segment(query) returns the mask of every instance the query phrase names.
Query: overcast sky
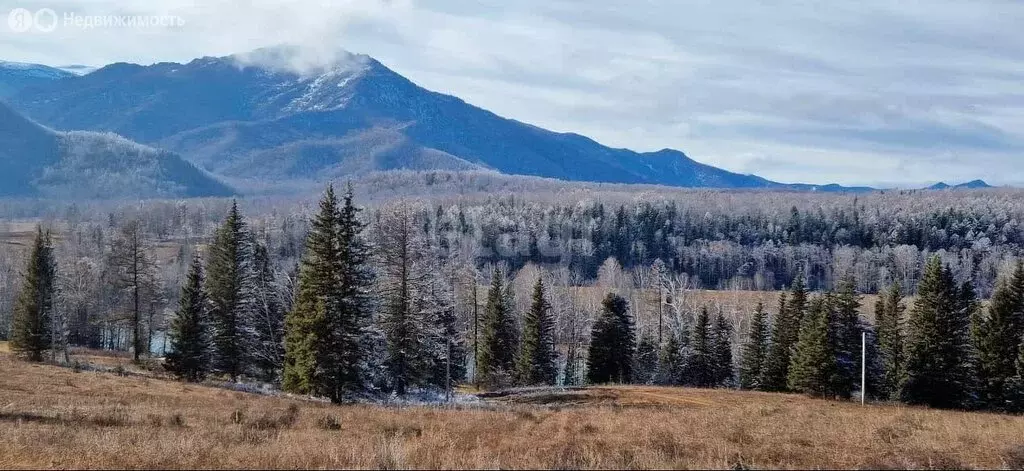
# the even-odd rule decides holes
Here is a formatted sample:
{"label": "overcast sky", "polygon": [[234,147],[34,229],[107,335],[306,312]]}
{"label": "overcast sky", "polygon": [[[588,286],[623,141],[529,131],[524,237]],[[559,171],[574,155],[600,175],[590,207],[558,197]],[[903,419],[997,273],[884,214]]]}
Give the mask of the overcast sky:
{"label": "overcast sky", "polygon": [[[272,0],[0,0],[0,13],[5,20],[12,8],[53,9],[61,19],[55,31],[18,33],[0,21],[0,59],[44,63],[101,65],[118,61],[148,63],[224,55],[282,43],[305,45],[316,56],[335,47],[370,55],[426,88],[452,94],[499,114],[558,131],[578,132],[611,146],[650,151],[667,147],[682,150],[697,160],[742,173],[754,173],[774,180],[855,184],[913,184],[943,180],[953,183],[981,177],[995,184],[1024,184],[1024,0],[863,0],[859,1],[505,0],[320,0],[298,1]],[[111,27],[87,29],[61,24],[66,15],[171,15],[181,18],[183,26],[141,28]]]}

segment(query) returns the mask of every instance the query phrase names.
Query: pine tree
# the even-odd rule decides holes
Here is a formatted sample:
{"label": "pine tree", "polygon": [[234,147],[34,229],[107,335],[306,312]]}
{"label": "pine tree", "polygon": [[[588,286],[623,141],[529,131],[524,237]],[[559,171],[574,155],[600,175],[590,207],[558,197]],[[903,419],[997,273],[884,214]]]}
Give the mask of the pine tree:
{"label": "pine tree", "polygon": [[538,278],[534,288],[531,307],[524,318],[520,352],[517,362],[517,375],[519,383],[525,385],[551,385],[555,384],[557,372],[554,332],[555,322],[551,311],[551,307],[546,298],[545,288],[542,279]]}
{"label": "pine tree", "polygon": [[833,387],[836,382],[835,377],[839,374],[831,327],[833,314],[830,300],[819,298],[813,301],[812,306],[801,327],[798,342],[794,350],[788,374],[788,389],[817,397],[832,397],[835,393]]}
{"label": "pine tree", "polygon": [[960,408],[969,405],[971,382],[971,357],[968,337],[969,321],[964,290],[957,288],[949,268],[944,269],[940,259],[936,256],[930,259],[925,268],[919,284],[918,295],[909,317],[906,347],[906,378],[901,391],[901,398],[908,403],[944,408]]}
{"label": "pine tree", "polygon": [[835,307],[835,314],[832,327],[833,348],[836,356],[836,371],[835,382],[832,386],[832,392],[840,398],[849,399],[854,389],[860,382],[862,330],[859,315],[859,310],[861,306],[861,300],[855,289],[856,283],[851,277],[840,281],[839,290],[834,299]]}
{"label": "pine tree", "polygon": [[744,344],[741,353],[740,376],[740,387],[744,389],[760,389],[760,378],[768,348],[768,341],[769,329],[766,312],[762,303],[759,302],[751,319],[747,340]]}
{"label": "pine tree", "polygon": [[714,386],[727,386],[732,384],[734,376],[734,368],[732,354],[732,343],[733,327],[726,319],[720,311],[715,318],[714,324],[713,347],[713,360]]}
{"label": "pine tree", "polygon": [[482,336],[481,349],[477,365],[477,374],[482,384],[489,386],[501,386],[514,371],[515,348],[517,335],[515,324],[507,298],[504,286],[502,272],[496,268],[493,273],[491,285],[487,295]]}
{"label": "pine tree", "polygon": [[198,381],[204,378],[209,367],[209,355],[210,347],[207,335],[207,307],[203,284],[203,275],[200,257],[196,255],[193,259],[185,284],[182,288],[177,313],[171,324],[168,334],[172,350],[167,354],[165,368],[181,378],[191,381]]}
{"label": "pine tree", "polygon": [[43,354],[50,349],[53,336],[52,321],[55,315],[55,288],[57,269],[49,232],[44,233],[41,227],[37,227],[37,233],[30,253],[26,263],[23,284],[14,305],[11,323],[10,348],[14,353],[36,362],[43,361]]}
{"label": "pine tree", "polygon": [[602,302],[602,310],[593,326],[590,345],[588,350],[587,379],[590,384],[601,384],[610,383],[627,384],[632,381],[632,370],[636,339],[627,301],[617,294],[609,293]]}
{"label": "pine tree", "polygon": [[875,309],[877,340],[882,366],[882,375],[879,396],[887,399],[894,400],[898,399],[900,386],[904,376],[904,361],[903,316],[905,309],[902,303],[902,292],[899,285],[895,284],[877,301]]}
{"label": "pine tree", "polygon": [[209,249],[206,272],[207,276],[207,292],[213,329],[212,343],[214,347],[213,372],[229,376],[233,381],[247,372],[251,364],[251,349],[253,345],[250,307],[251,295],[249,291],[251,280],[252,261],[250,236],[236,203],[233,203],[229,214],[222,225],[217,231],[213,242]]}
{"label": "pine tree", "polygon": [[807,299],[808,295],[802,272],[795,278],[789,298],[780,297],[780,305],[779,312],[772,327],[771,339],[763,370],[761,384],[764,391],[783,391],[787,390],[788,373],[793,349],[798,340],[803,318],[807,310]]}
{"label": "pine tree", "polygon": [[981,315],[980,309],[972,319],[972,339],[977,353],[981,400],[985,406],[998,410],[1011,410],[1014,397],[1012,380],[1017,373],[1017,360],[1020,354],[1021,336],[1021,318],[1024,314],[1024,263],[1018,262],[1013,275],[1000,281],[993,295],[985,316]]}

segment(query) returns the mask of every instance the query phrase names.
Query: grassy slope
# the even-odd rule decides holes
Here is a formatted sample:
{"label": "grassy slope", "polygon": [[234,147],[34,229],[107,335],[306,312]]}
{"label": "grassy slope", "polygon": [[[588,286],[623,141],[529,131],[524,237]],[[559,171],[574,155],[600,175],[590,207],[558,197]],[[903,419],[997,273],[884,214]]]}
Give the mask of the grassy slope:
{"label": "grassy slope", "polygon": [[[387,408],[367,406],[337,406],[288,398],[266,397],[158,379],[91,373],[15,361],[7,353],[0,356],[0,468],[241,467],[498,468],[725,468],[740,463],[755,468],[1002,467],[1024,465],[1024,450],[1018,447],[1024,427],[1024,418],[885,406],[868,406],[806,399],[798,396],[649,387],[601,388],[550,394],[528,394],[495,399],[490,407],[458,410],[435,408]],[[338,421],[338,430],[331,430],[322,419],[329,415]]]}

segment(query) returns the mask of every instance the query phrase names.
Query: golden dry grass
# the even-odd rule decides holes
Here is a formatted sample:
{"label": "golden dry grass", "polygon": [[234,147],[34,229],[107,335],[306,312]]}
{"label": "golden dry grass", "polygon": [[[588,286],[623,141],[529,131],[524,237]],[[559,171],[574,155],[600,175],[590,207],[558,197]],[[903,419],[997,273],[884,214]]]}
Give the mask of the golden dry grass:
{"label": "golden dry grass", "polygon": [[455,409],[415,407],[338,406],[296,399],[267,397],[157,379],[85,372],[15,361],[8,354],[0,357],[0,468],[537,468],[726,468],[741,465],[756,468],[1007,468],[1024,466],[1024,418],[995,415],[818,401],[797,396],[652,387],[611,387],[559,392],[536,392],[493,399],[488,407]]}

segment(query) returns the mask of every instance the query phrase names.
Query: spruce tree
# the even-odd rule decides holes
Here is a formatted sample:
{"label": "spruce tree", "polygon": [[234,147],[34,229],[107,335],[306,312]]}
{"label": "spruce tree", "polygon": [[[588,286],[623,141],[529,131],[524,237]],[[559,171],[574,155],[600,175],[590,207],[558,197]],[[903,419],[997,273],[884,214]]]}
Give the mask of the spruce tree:
{"label": "spruce tree", "polygon": [[713,363],[714,379],[714,386],[727,386],[733,384],[734,368],[732,354],[732,342],[733,328],[732,324],[728,322],[721,312],[715,316],[713,341],[714,351]]}
{"label": "spruce tree", "polygon": [[802,271],[795,279],[788,298],[784,296],[780,297],[780,305],[779,312],[772,327],[771,339],[763,370],[761,384],[763,390],[770,391],[783,391],[787,390],[788,373],[791,355],[799,336],[803,317],[806,313],[808,293],[804,281],[804,276]]}
{"label": "spruce tree", "polygon": [[546,298],[545,288],[542,279],[538,278],[533,291],[531,307],[524,318],[520,353],[517,359],[517,375],[519,383],[525,385],[551,385],[555,384],[557,372],[554,332],[555,324],[550,305]]}
{"label": "spruce tree", "polygon": [[353,393],[358,393],[367,386],[367,363],[371,347],[369,293],[372,277],[369,267],[369,248],[362,235],[365,225],[359,219],[351,187],[347,190],[341,208],[332,185],[328,185],[320,201],[318,214],[311,223],[300,268],[295,305],[285,318],[285,353],[282,386],[287,391],[303,394],[315,394],[330,398],[334,402],[342,402]]}
{"label": "spruce tree", "polygon": [[685,382],[694,386],[706,388],[715,386],[716,380],[715,362],[716,358],[714,333],[711,318],[705,306],[695,320],[692,335],[690,356],[687,360],[687,377]]}
{"label": "spruce tree", "polygon": [[969,321],[965,291],[957,287],[948,268],[944,269],[938,256],[933,256],[927,264],[919,284],[918,295],[909,317],[906,347],[906,376],[901,392],[902,399],[908,403],[943,408],[961,408],[969,405],[971,389],[971,355],[969,341]]}
{"label": "spruce tree", "polygon": [[339,218],[338,202],[332,186],[328,186],[319,204],[319,212],[313,220],[306,241],[300,268],[296,299],[293,309],[285,316],[285,354],[282,378],[282,388],[286,391],[299,394],[327,394],[330,389],[323,380],[320,370],[334,365],[320,365],[321,361],[326,360],[329,328],[328,311],[338,304],[339,278],[341,271],[338,236]]}
{"label": "spruce tree", "polygon": [[750,322],[747,340],[742,347],[739,374],[740,387],[744,389],[760,389],[760,378],[768,348],[768,341],[769,329],[767,316],[762,303],[758,303]]}
{"label": "spruce tree", "polygon": [[30,253],[27,259],[23,279],[23,284],[14,304],[11,322],[10,349],[15,353],[31,361],[38,362],[44,360],[44,353],[52,348],[53,330],[52,322],[55,315],[55,288],[57,269],[49,232],[45,232],[37,225],[37,233]]}
{"label": "spruce tree", "polygon": [[657,384],[664,385],[682,385],[684,380],[686,371],[685,357],[682,345],[679,340],[679,336],[673,332],[667,332],[667,339],[661,349],[658,360],[658,368],[656,380]]}
{"label": "spruce tree", "polygon": [[897,400],[899,396],[899,391],[904,375],[904,357],[903,316],[905,309],[902,303],[902,292],[899,284],[894,284],[885,294],[880,297],[875,307],[877,342],[881,358],[882,374],[879,396],[891,400]]}
{"label": "spruce tree", "polygon": [[167,354],[165,368],[180,378],[190,381],[199,381],[204,378],[209,368],[209,358],[210,348],[207,329],[207,309],[206,298],[203,286],[203,275],[200,257],[196,255],[193,259],[185,284],[182,288],[177,313],[171,324],[168,334],[172,350]]}
{"label": "spruce tree", "polygon": [[515,349],[517,336],[515,322],[512,316],[510,305],[507,300],[502,273],[498,268],[493,271],[491,286],[488,291],[484,317],[484,321],[480,354],[477,363],[477,374],[482,384],[490,386],[502,386],[514,371]]}
{"label": "spruce tree", "polygon": [[788,389],[816,397],[832,397],[835,393],[833,387],[836,382],[835,377],[839,374],[834,347],[834,338],[831,332],[832,317],[833,317],[831,301],[824,298],[817,298],[812,303],[811,309],[803,321],[798,342],[794,350],[788,374]]}
{"label": "spruce tree", "polygon": [[1021,336],[1021,318],[1024,314],[1024,263],[1018,262],[1013,274],[999,283],[992,297],[987,310],[987,315],[981,315],[980,309],[972,319],[972,338],[977,355],[980,399],[985,406],[997,410],[1010,410],[1015,399],[1013,379],[1017,372],[1017,360],[1020,354]]}
{"label": "spruce tree", "polygon": [[[451,387],[466,379],[466,359],[468,354],[466,346],[458,327],[458,321],[455,310],[454,305],[443,306],[435,319],[437,332],[439,336],[437,344],[442,350],[441,355],[437,355],[434,360],[434,366],[431,376],[431,384],[443,388]],[[446,383],[450,378],[451,384]]]}
{"label": "spruce tree", "polygon": [[371,326],[373,309],[370,291],[375,279],[370,266],[371,252],[370,246],[365,237],[366,224],[359,219],[360,209],[355,204],[353,187],[349,184],[343,196],[340,209],[337,214],[337,269],[335,294],[337,298],[334,311],[328,311],[325,340],[320,348],[319,363],[324,366],[323,379],[333,401],[340,401],[347,394],[364,390],[368,378],[367,366],[371,355],[372,345],[375,341]]}
{"label": "spruce tree", "polygon": [[638,343],[634,359],[633,372],[634,380],[637,384],[651,384],[655,382],[657,378],[659,355],[658,346],[655,338],[651,335],[642,335]]}
{"label": "spruce tree", "polygon": [[632,370],[636,339],[627,301],[617,294],[609,293],[602,302],[602,310],[594,324],[588,353],[587,372],[587,381],[592,384],[603,384],[610,383],[627,384],[632,381]]}
{"label": "spruce tree", "polygon": [[217,232],[209,249],[206,272],[207,276],[207,293],[210,304],[210,314],[213,330],[212,342],[214,349],[212,368],[213,372],[226,375],[235,381],[240,376],[247,373],[251,364],[251,349],[253,345],[253,332],[250,309],[251,295],[249,291],[251,281],[252,260],[250,236],[236,202],[233,202],[229,214]]}
{"label": "spruce tree", "polygon": [[852,278],[847,278],[840,282],[839,290],[834,297],[835,314],[832,320],[832,336],[834,343],[833,347],[836,357],[836,371],[835,382],[832,386],[832,392],[838,397],[847,399],[851,397],[853,390],[860,384],[862,331],[859,315],[861,304],[860,297],[855,288],[856,284]]}

